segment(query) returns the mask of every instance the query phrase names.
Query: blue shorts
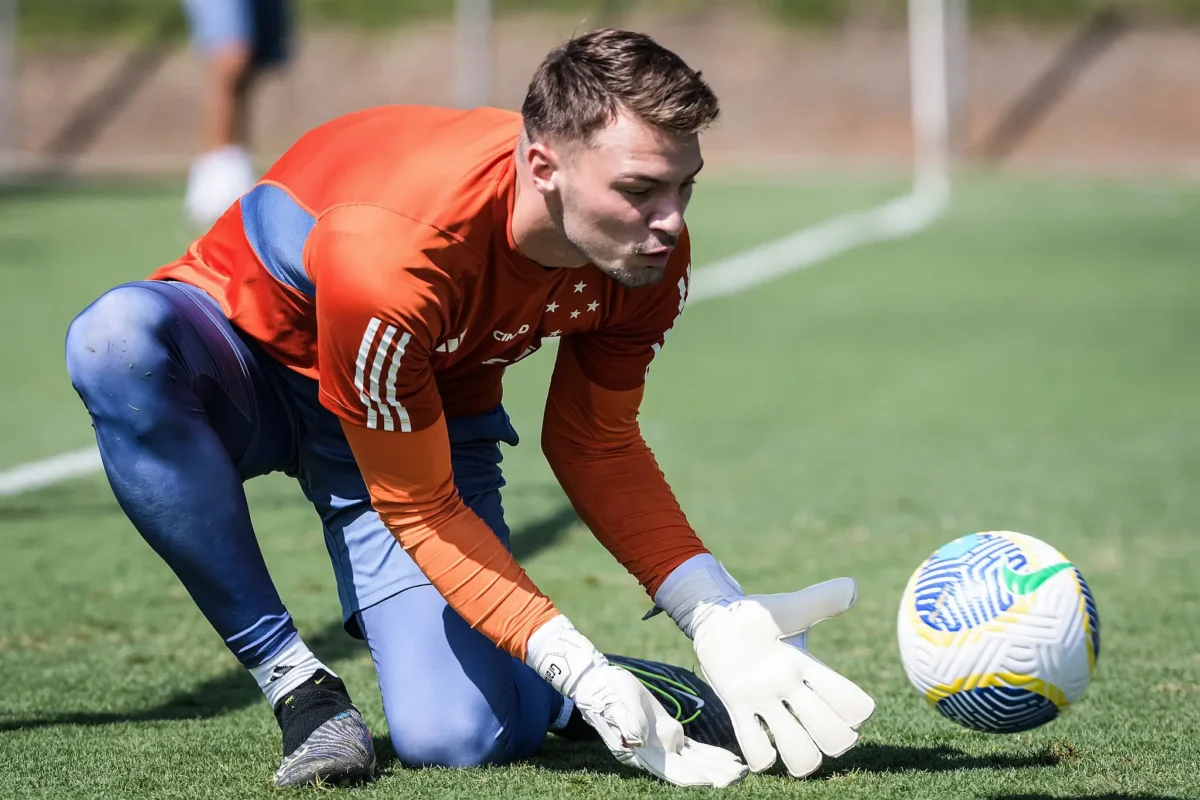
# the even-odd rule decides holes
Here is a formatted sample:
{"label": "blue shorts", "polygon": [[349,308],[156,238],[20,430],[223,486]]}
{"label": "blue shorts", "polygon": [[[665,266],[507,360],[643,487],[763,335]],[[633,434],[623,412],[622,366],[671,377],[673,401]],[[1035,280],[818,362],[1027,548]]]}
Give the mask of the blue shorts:
{"label": "blue shorts", "polygon": [[288,0],[183,0],[185,9],[190,25],[193,45],[205,55],[230,44],[243,43],[250,46],[252,64],[263,67],[281,64],[288,59],[292,23]]}

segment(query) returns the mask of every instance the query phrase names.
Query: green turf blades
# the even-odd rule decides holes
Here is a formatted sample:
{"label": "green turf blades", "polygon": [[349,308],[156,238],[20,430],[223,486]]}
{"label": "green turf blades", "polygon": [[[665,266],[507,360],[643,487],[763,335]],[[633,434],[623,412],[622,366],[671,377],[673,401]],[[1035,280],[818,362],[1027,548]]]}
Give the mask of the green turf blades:
{"label": "green turf blades", "polygon": [[[815,655],[869,689],[880,707],[858,747],[807,782],[757,775],[722,796],[819,798],[1196,796],[1193,764],[1200,762],[1200,605],[1193,574],[1200,552],[1193,528],[1200,515],[1200,379],[1194,368],[1200,286],[1195,277],[1197,190],[1166,184],[1077,184],[1007,180],[963,185],[945,222],[916,238],[859,250],[749,294],[689,307],[651,371],[642,425],[693,524],[748,591],[785,591],[843,573],[859,579],[860,600],[848,615],[820,626],[809,643]],[[266,704],[157,557],[139,540],[99,477],[0,501],[6,562],[0,583],[0,750],[6,757],[0,797],[278,797],[268,787],[278,756],[278,730]],[[931,550],[965,531],[1002,527],[1043,536],[1080,565],[1105,616],[1105,656],[1083,702],[1044,730],[1001,739],[960,732],[917,697],[900,671],[894,644],[895,608],[907,576]],[[0,419],[9,464],[87,443],[91,431],[60,363],[64,325],[88,298],[113,283],[139,277],[187,243],[168,232],[179,214],[177,192],[77,193],[6,206],[0,224],[7,265],[0,275],[6,401]],[[268,563],[309,644],[346,680],[377,741],[380,778],[354,797],[693,797],[621,770],[601,748],[549,740],[532,763],[497,769],[411,771],[394,765],[368,653],[343,632],[319,522],[291,480],[276,476],[251,482],[248,493]],[[526,444],[506,451],[505,504],[516,548],[536,581],[600,648],[693,665],[691,647],[664,616],[642,623],[647,597],[574,518],[535,445],[551,358],[549,354],[523,361],[506,378],[507,405]],[[787,231],[789,214],[808,222],[885,197],[891,188],[814,184],[798,188],[718,187],[707,181],[690,213],[698,265]]]}

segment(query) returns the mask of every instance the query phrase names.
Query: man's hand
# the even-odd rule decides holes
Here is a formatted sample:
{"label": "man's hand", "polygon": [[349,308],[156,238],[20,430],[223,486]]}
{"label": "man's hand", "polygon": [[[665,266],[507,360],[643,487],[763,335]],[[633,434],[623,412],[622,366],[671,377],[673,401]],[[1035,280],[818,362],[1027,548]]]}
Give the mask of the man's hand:
{"label": "man's hand", "polygon": [[[705,677],[729,711],[741,749],[751,770],[760,772],[774,765],[778,751],[792,776],[803,777],[819,768],[824,755],[839,756],[854,746],[858,738],[856,729],[872,715],[875,703],[863,690],[810,655],[804,647],[804,632],[819,622],[850,609],[857,594],[853,579],[837,578],[794,593],[746,596],[712,556],[698,556],[677,569],[655,596],[657,605],[667,611],[692,640]],[[764,724],[774,741],[774,747],[763,728]]]}
{"label": "man's hand", "polygon": [[685,738],[681,724],[671,717],[642,684],[628,671],[609,664],[603,655],[563,617],[559,616],[539,628],[528,641],[526,663],[561,693],[575,701],[585,720],[596,730],[615,757],[621,762],[646,771],[674,785],[724,787],[741,780],[747,773],[746,766],[732,753]]}

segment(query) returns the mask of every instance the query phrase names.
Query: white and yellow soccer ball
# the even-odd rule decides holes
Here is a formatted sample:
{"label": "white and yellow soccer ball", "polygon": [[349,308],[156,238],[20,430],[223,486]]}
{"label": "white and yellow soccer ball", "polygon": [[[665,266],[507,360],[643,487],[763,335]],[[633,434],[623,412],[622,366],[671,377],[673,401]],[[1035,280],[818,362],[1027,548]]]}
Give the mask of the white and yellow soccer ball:
{"label": "white and yellow soccer ball", "polygon": [[1033,729],[1052,720],[1083,695],[1090,682],[1100,650],[1100,624],[1092,593],[1080,572],[1062,553],[1039,539],[1019,533],[1002,531],[974,533],[957,539],[938,549],[915,570],[905,589],[898,616],[898,637],[901,659],[909,680],[942,715],[968,728],[991,733],[1014,733]]}

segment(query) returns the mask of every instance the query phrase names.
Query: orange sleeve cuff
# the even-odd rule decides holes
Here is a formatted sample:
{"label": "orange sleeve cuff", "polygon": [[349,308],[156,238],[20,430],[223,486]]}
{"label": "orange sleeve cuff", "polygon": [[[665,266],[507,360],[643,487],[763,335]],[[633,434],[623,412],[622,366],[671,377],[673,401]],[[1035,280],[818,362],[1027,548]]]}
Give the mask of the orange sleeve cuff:
{"label": "orange sleeve cuff", "polygon": [[524,661],[528,636],[559,613],[540,591],[484,521],[463,503],[453,483],[448,436],[444,417],[439,417],[431,427],[410,434],[373,430],[343,421],[344,432],[368,487],[374,507],[391,532],[449,604],[472,628],[476,628],[500,647]]}
{"label": "orange sleeve cuff", "polygon": [[708,552],[687,521],[636,423],[644,387],[622,391],[606,390],[587,379],[570,338],[561,341],[543,423],[542,447],[551,467],[580,516],[601,543],[638,579],[652,597],[671,571],[691,557]]}

